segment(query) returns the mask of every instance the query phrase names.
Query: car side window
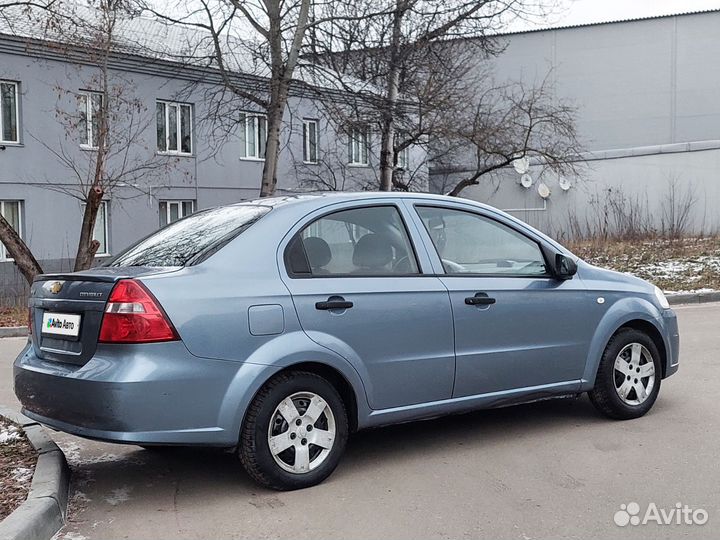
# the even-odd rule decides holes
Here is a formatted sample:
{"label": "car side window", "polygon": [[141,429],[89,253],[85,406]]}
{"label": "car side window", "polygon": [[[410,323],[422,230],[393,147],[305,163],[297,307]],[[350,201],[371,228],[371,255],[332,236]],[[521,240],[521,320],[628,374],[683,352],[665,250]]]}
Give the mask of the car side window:
{"label": "car side window", "polygon": [[439,207],[417,206],[416,208],[429,234],[441,260],[446,274],[473,274],[531,276],[548,274],[544,257],[538,244],[510,227],[489,218],[467,211]]}
{"label": "car side window", "polygon": [[418,264],[406,228],[396,206],[372,206],[339,211],[322,217],[309,224],[294,237],[287,249],[285,259],[289,274],[296,277],[413,275],[419,273]]}

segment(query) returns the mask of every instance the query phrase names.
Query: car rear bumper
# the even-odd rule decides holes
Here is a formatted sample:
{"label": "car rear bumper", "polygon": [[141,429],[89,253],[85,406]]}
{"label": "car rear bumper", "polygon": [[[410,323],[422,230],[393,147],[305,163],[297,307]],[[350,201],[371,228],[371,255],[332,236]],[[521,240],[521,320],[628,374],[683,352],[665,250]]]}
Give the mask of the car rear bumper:
{"label": "car rear bumper", "polygon": [[20,354],[14,364],[15,392],[22,404],[24,414],[54,429],[89,438],[121,443],[234,446],[237,442],[244,411],[262,381],[271,375],[272,369],[267,366],[201,358],[191,355],[180,341],[140,345],[100,345],[92,358],[82,366],[45,360],[38,357],[30,343]]}

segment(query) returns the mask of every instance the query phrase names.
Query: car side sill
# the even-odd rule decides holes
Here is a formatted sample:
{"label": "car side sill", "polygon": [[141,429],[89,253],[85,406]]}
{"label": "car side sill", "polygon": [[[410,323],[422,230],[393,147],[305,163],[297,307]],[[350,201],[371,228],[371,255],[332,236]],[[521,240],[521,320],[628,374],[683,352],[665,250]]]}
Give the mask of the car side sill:
{"label": "car side sill", "polygon": [[580,392],[581,380],[576,380],[501,391],[476,395],[466,396],[431,402],[371,411],[367,417],[359,419],[359,429],[431,418],[480,409],[500,407],[560,397],[572,396]]}

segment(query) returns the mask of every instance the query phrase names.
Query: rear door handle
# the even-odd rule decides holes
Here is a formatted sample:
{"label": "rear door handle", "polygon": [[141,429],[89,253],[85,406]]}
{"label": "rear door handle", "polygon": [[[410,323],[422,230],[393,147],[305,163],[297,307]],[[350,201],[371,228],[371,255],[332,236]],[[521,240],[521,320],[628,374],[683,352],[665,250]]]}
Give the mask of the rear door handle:
{"label": "rear door handle", "polygon": [[314,305],[317,310],[340,310],[349,309],[353,307],[353,302],[343,300],[345,299],[331,300],[329,299],[328,301],[318,302]]}
{"label": "rear door handle", "polygon": [[491,305],[495,303],[496,299],[488,296],[487,294],[482,292],[477,292],[474,296],[465,298],[465,303],[468,305]]}

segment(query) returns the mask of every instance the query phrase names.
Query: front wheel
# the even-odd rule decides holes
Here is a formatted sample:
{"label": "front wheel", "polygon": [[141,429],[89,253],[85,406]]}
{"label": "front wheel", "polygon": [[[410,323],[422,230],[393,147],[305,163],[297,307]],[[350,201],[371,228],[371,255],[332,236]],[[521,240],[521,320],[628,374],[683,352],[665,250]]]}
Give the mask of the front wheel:
{"label": "front wheel", "polygon": [[616,419],[630,419],[642,416],[651,409],[659,393],[661,374],[660,356],[654,341],[646,333],[630,328],[623,328],[612,337],[603,354],[597,374],[594,388],[588,394],[596,408],[606,416]]}
{"label": "front wheel", "polygon": [[281,490],[299,489],[318,484],[330,475],[337,465],[344,450],[348,435],[348,422],[344,404],[337,391],[328,381],[313,373],[297,371],[278,374],[265,384],[253,401],[248,410],[241,434],[239,450],[239,457],[248,474],[259,483],[272,489]]}

